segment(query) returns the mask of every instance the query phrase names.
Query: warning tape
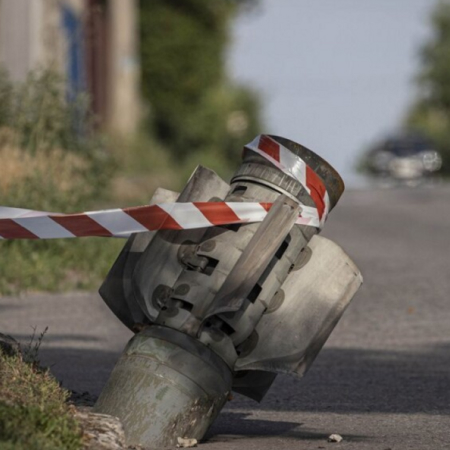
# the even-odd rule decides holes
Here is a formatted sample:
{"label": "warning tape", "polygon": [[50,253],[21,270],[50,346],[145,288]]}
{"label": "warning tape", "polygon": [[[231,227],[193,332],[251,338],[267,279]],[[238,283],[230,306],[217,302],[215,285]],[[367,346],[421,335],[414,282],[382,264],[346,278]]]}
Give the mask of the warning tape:
{"label": "warning tape", "polygon": [[[166,203],[119,209],[113,209],[73,214],[62,214],[7,207],[0,207],[0,239],[48,239],[92,236],[115,237],[128,237],[134,233],[161,230],[181,230],[224,225],[260,222],[264,219],[273,203],[247,202],[190,202],[188,203]],[[323,182],[305,163],[302,159],[266,135],[261,135],[245,147],[262,155],[285,173],[299,181],[310,195],[317,207],[301,206],[301,214],[295,223],[321,228],[329,210],[329,199]]]}
{"label": "warning tape", "polygon": [[265,135],[259,135],[250,143],[244,147],[261,155],[282,171],[299,182],[310,195],[316,206],[317,213],[316,215],[322,227],[324,224],[330,209],[330,200],[324,184],[317,174],[298,156],[269,136]]}
{"label": "warning tape", "polygon": [[[223,225],[262,222],[273,203],[239,202],[192,202],[190,203],[163,203],[154,205],[128,208],[88,212],[77,214],[62,214],[42,213],[38,211],[19,210],[16,212],[27,211],[23,216],[19,214],[12,217],[0,218],[0,239],[49,239],[93,236],[112,237],[127,237],[134,233],[159,230],[178,230],[200,228]],[[314,217],[308,217],[308,210],[297,219],[298,224],[315,226]],[[4,215],[4,208],[0,208],[0,217]],[[15,208],[7,208],[11,213],[15,213]]]}

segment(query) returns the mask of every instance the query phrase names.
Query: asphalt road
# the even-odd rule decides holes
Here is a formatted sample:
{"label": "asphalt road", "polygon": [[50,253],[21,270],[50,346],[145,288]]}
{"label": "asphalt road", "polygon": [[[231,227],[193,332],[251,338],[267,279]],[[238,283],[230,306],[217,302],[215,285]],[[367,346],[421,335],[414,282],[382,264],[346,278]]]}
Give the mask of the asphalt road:
{"label": "asphalt road", "polygon": [[[236,395],[221,415],[200,448],[207,450],[260,449],[392,449],[437,450],[450,448],[450,187],[443,187],[347,192],[327,223],[324,235],[338,242],[362,269],[365,282],[308,374],[301,380],[280,375],[263,402],[259,404]],[[96,294],[74,294],[54,295],[30,294],[21,298],[0,298],[0,331],[26,340],[35,326],[38,332],[50,326],[41,351],[41,359],[68,388],[98,394],[130,334],[115,318]],[[327,437],[333,433],[339,433],[345,439],[340,443],[327,443]]]}

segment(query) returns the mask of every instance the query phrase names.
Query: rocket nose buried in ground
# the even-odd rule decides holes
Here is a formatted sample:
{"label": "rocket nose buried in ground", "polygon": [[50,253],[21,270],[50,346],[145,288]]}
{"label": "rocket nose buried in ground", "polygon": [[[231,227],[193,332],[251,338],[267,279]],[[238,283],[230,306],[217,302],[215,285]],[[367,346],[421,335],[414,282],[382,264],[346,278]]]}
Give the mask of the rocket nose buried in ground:
{"label": "rocket nose buried in ground", "polygon": [[[338,246],[330,241],[316,236],[342,193],[343,181],[331,166],[311,151],[287,139],[262,134],[246,147],[243,162],[228,185],[213,172],[202,167],[197,168],[180,195],[159,189],[153,202],[176,201],[180,203],[212,202],[244,206],[248,203],[270,204],[260,222],[205,226],[192,229],[157,230],[131,235],[100,290],[103,299],[125,325],[138,332],[126,348],[97,403],[96,410],[118,416],[123,422],[129,444],[156,448],[177,443],[177,437],[184,436],[200,440],[223,406],[232,389],[259,401],[264,396],[278,373],[293,373],[301,377],[311,364],[362,282],[358,269]],[[299,211],[304,218],[298,221]]]}

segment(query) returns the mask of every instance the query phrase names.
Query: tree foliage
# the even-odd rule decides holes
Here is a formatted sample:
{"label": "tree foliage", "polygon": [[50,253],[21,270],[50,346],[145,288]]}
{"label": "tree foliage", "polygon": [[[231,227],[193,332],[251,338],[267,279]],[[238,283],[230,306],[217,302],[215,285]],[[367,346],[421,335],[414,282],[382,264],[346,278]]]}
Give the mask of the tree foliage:
{"label": "tree foliage", "polygon": [[258,103],[257,96],[247,88],[233,84],[228,78],[225,67],[225,59],[231,22],[240,7],[228,0],[140,0],[140,28],[143,95],[150,105],[149,124],[163,144],[167,146],[176,157],[184,160],[194,153],[213,154],[225,161],[240,153],[241,144],[252,137],[254,133],[259,131]]}
{"label": "tree foliage", "polygon": [[407,125],[413,128],[424,132],[433,139],[438,149],[443,155],[443,170],[448,176],[450,172],[450,0],[441,0],[434,11],[431,20],[433,32],[431,38],[422,49],[421,54],[422,68],[418,80],[420,91],[419,97],[409,112],[407,118]]}

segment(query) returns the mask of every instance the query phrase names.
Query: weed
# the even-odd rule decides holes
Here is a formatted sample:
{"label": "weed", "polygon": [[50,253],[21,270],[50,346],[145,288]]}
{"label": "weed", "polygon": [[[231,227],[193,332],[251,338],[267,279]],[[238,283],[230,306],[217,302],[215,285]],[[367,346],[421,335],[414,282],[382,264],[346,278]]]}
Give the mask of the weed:
{"label": "weed", "polygon": [[[28,364],[21,353],[13,356],[6,356],[0,352],[0,449],[30,450],[55,450],[59,449],[76,450],[82,448],[82,441],[81,432],[71,413],[70,408],[67,404],[68,392],[62,389],[57,382],[48,372],[37,368],[35,364]],[[43,334],[36,341],[31,347],[33,352],[38,350]]]}
{"label": "weed", "polygon": [[27,363],[34,366],[35,368],[39,368],[40,364],[39,355],[39,350],[41,346],[43,339],[45,335],[48,330],[48,325],[36,338],[36,327],[33,327],[33,332],[29,339],[28,343],[24,346],[21,346],[20,348],[23,360]]}

